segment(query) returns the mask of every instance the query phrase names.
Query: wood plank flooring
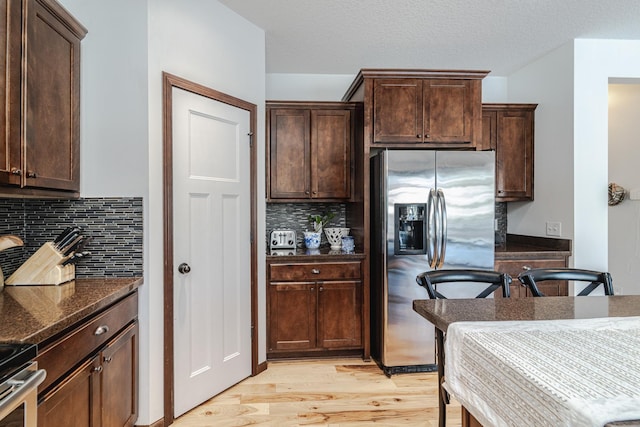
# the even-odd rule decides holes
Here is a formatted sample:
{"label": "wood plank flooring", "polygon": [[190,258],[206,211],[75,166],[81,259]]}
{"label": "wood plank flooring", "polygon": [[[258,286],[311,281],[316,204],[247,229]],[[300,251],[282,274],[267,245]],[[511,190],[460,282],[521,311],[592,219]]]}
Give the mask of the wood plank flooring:
{"label": "wood plank flooring", "polygon": [[[353,427],[370,425],[383,426],[438,426],[437,373],[400,374],[387,378],[374,362],[365,362],[355,359],[348,359],[281,361],[268,362],[268,369],[255,377],[249,378],[220,394],[180,417],[174,422],[173,426],[180,427],[194,426],[198,427],[211,426],[310,426]],[[447,427],[460,427],[460,405],[453,400],[447,411]]]}

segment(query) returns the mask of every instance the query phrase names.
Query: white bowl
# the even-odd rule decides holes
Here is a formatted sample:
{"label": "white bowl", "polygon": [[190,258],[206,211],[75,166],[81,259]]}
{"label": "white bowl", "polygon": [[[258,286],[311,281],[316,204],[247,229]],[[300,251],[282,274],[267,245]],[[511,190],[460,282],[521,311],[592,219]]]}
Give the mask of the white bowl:
{"label": "white bowl", "polygon": [[341,248],[341,239],[343,235],[343,228],[325,228],[324,231],[326,237],[331,246],[331,250],[337,250]]}

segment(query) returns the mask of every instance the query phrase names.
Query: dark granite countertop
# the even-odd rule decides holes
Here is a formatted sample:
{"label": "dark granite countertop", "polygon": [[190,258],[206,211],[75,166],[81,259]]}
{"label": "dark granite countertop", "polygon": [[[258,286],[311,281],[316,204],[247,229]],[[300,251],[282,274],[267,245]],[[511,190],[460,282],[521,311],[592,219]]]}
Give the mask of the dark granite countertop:
{"label": "dark granite countertop", "polygon": [[517,255],[538,256],[571,256],[572,242],[568,239],[563,239],[542,237],[530,236],[511,234],[507,234],[505,243],[495,247],[495,259],[507,259]]}
{"label": "dark granite countertop", "polygon": [[333,261],[356,260],[364,259],[364,253],[356,251],[348,253],[337,250],[331,250],[328,246],[317,249],[302,249],[300,248],[288,250],[275,250],[267,252],[267,260],[272,262],[275,261],[290,261],[303,262],[307,260],[312,261]]}
{"label": "dark granite countertop", "polygon": [[541,320],[619,317],[640,316],[640,295],[626,295],[622,296],[601,296],[521,298],[453,299],[419,300],[413,300],[413,310],[444,332],[451,323],[462,321],[498,321],[513,320],[518,321]]}
{"label": "dark granite countertop", "polygon": [[6,286],[0,293],[0,342],[19,342],[39,344],[86,317],[110,305],[136,289],[142,284],[143,279],[139,277],[127,278],[90,278],[80,279],[64,284],[56,286]]}

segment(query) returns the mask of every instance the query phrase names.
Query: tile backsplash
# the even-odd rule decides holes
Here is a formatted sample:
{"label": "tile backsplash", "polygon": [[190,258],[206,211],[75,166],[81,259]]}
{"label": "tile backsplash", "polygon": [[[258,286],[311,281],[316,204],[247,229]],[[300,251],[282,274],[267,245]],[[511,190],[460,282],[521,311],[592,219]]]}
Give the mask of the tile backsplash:
{"label": "tile backsplash", "polygon": [[[297,247],[304,247],[304,238],[303,231],[313,229],[313,224],[308,220],[309,215],[321,215],[324,213],[332,212],[336,215],[327,226],[330,227],[347,227],[346,221],[347,207],[345,203],[268,203],[266,210],[266,229],[267,235],[265,236],[267,247],[269,247],[269,238],[270,232],[274,229],[291,229],[296,231]],[[326,237],[323,232],[321,245],[328,244]]]}
{"label": "tile backsplash", "polygon": [[[297,243],[297,247],[303,247],[303,231],[312,228],[312,224],[308,220],[309,215],[321,214],[324,212],[334,212],[336,216],[329,225],[332,227],[348,227],[345,221],[348,205],[341,203],[268,203],[266,209],[266,232],[267,249],[269,246],[269,233],[274,229],[292,229],[296,231]],[[495,244],[500,245],[505,243],[507,230],[507,204],[503,202],[499,203],[495,203],[495,217],[497,224],[497,228],[495,231]],[[327,243],[323,234],[323,244]]]}
{"label": "tile backsplash", "polygon": [[143,206],[141,197],[129,198],[87,198],[72,200],[0,199],[0,235],[11,234],[19,236],[24,242],[24,247],[10,248],[0,253],[0,263],[5,277],[11,274],[16,269],[45,242],[51,241],[66,227],[74,225],[80,227],[84,235],[94,237],[84,250],[91,251],[91,257],[76,264],[76,277],[122,277],[143,276]]}

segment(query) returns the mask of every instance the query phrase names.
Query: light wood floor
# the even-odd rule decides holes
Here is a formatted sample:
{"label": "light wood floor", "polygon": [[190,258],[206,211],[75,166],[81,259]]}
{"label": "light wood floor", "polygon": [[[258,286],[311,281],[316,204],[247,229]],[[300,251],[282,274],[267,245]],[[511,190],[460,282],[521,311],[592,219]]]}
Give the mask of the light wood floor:
{"label": "light wood floor", "polygon": [[[437,426],[438,413],[437,392],[437,373],[401,374],[387,378],[374,362],[364,362],[359,359],[332,359],[304,361],[269,362],[267,370],[255,377],[249,378],[206,402],[177,419],[173,425],[177,427],[196,426],[318,426],[344,427],[372,425],[381,426]],[[460,405],[452,401],[447,410],[447,427],[460,427]]]}

